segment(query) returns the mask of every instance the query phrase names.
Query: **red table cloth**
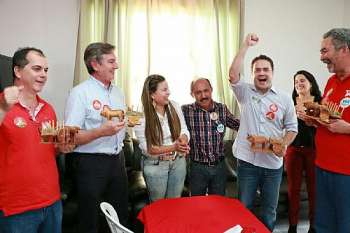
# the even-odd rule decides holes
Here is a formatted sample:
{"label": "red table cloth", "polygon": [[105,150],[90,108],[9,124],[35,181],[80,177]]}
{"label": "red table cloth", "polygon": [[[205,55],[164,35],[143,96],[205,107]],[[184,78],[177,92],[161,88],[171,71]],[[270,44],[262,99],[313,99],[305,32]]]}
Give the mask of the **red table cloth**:
{"label": "red table cloth", "polygon": [[159,200],[143,208],[137,217],[144,225],[145,233],[222,233],[238,224],[247,232],[264,233],[271,233],[250,211],[241,204],[238,200],[216,195],[210,195],[208,196],[201,196],[166,199]]}

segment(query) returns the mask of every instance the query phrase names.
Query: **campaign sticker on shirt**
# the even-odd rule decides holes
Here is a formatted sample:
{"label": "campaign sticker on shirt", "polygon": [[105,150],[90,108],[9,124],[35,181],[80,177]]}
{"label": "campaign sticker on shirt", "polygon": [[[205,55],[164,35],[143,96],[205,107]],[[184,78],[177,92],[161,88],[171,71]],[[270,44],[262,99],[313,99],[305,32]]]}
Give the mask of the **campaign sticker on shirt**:
{"label": "campaign sticker on shirt", "polygon": [[217,131],[220,133],[223,133],[225,128],[223,124],[220,123],[217,127]]}
{"label": "campaign sticker on shirt", "polygon": [[93,103],[93,108],[96,110],[100,110],[102,105],[100,101],[98,100],[94,100]]}
{"label": "campaign sticker on shirt", "polygon": [[345,108],[349,107],[350,103],[350,97],[347,97],[343,98],[340,102],[340,107]]}
{"label": "campaign sticker on shirt", "polygon": [[270,120],[274,120],[275,118],[275,113],[273,112],[267,112],[266,114],[266,118]]}
{"label": "campaign sticker on shirt", "polygon": [[345,98],[346,97],[350,97],[350,90],[346,90]]}
{"label": "campaign sticker on shirt", "polygon": [[218,114],[215,112],[211,112],[210,115],[210,119],[214,121],[218,120]]}
{"label": "campaign sticker on shirt", "polygon": [[278,110],[278,106],[274,103],[269,106],[270,111],[275,112],[279,111]]}
{"label": "campaign sticker on shirt", "polygon": [[24,118],[20,117],[18,117],[14,118],[14,121],[13,121],[15,125],[19,128],[23,128],[27,126],[27,123]]}

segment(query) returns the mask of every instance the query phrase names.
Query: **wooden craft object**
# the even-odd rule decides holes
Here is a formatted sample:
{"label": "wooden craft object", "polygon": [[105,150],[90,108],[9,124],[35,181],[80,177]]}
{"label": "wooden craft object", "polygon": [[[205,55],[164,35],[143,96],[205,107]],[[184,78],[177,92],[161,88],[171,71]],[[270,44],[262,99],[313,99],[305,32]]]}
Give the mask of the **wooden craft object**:
{"label": "wooden craft object", "polygon": [[314,102],[305,102],[304,105],[306,109],[305,112],[308,116],[318,117],[320,114],[320,108],[318,103]]}
{"label": "wooden craft object", "polygon": [[47,122],[43,122],[40,129],[41,138],[41,142],[44,143],[65,144],[75,144],[75,136],[81,128],[74,126],[66,126],[65,127],[64,122],[59,122],[49,121]]}
{"label": "wooden craft object", "polygon": [[273,154],[281,154],[284,145],[283,144],[283,140],[278,138],[269,138],[264,136],[256,135],[251,135],[247,137],[247,139],[251,144],[251,149],[253,152],[257,152]]}
{"label": "wooden craft object", "polygon": [[61,128],[57,133],[57,141],[58,143],[71,144],[76,144],[75,136],[78,132],[80,129],[79,127],[71,126],[64,126],[64,128]]}
{"label": "wooden craft object", "polygon": [[306,115],[312,117],[317,120],[319,120],[323,122],[328,123],[330,122],[330,119],[340,119],[342,115],[342,111],[340,111],[340,106],[335,103],[331,102],[328,102],[324,104],[319,104],[315,102],[305,102],[304,105],[306,109],[305,111]]}
{"label": "wooden craft object", "polygon": [[268,152],[270,151],[269,146],[269,139],[267,137],[263,136],[253,135],[249,135],[247,138],[247,139],[251,144],[251,150],[255,152]]}
{"label": "wooden craft object", "polygon": [[282,154],[284,147],[283,140],[278,138],[271,138],[269,139],[270,147],[270,151],[278,156]]}
{"label": "wooden craft object", "polygon": [[142,112],[132,111],[130,110],[126,112],[127,117],[128,121],[128,126],[131,127],[135,126],[136,125],[140,125],[140,119],[144,116]]}
{"label": "wooden craft object", "polygon": [[112,120],[113,117],[118,117],[119,119],[119,121],[123,121],[125,116],[123,110],[112,110],[108,105],[104,105],[102,110],[100,114],[102,116],[106,118],[108,119],[106,120]]}

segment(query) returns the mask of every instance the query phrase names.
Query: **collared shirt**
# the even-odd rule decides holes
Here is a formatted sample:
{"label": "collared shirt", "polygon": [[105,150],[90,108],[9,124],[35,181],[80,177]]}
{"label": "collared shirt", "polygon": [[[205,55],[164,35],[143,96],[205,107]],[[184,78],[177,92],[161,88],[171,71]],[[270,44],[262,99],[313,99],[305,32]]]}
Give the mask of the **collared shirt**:
{"label": "collared shirt", "polygon": [[[317,127],[315,142],[316,142],[316,166],[317,166],[325,170],[349,176],[350,174],[350,148],[348,144],[350,141],[350,134],[342,133],[333,133],[326,127],[321,125]],[[343,112],[340,118],[350,124],[350,75],[342,81],[335,74],[329,78],[325,88],[323,98],[328,102],[339,107],[339,111]]]}
{"label": "collared shirt", "polygon": [[[84,130],[99,128],[107,119],[100,115],[101,112],[104,105],[108,105],[112,109],[126,110],[125,98],[120,89],[111,83],[108,89],[102,83],[90,75],[89,79],[80,84],[72,89],[68,98],[65,111],[65,124],[71,126],[77,126]],[[124,137],[125,137],[125,129],[121,129],[117,134],[110,136],[106,136],[98,138],[86,144],[79,146],[73,151],[83,153],[94,153],[117,154],[122,150]],[[117,118],[112,120],[118,120]]]}
{"label": "collared shirt", "polygon": [[43,122],[56,122],[56,116],[52,106],[37,96],[38,105],[32,115],[28,109],[19,103],[15,104],[6,114],[0,127],[0,208],[6,216],[22,213],[29,210],[44,208],[52,204],[60,199],[60,193],[58,172],[56,164],[56,157],[54,145],[51,143],[41,143],[39,128]]}
{"label": "collared shirt", "polygon": [[[145,133],[145,118],[141,118],[140,121],[140,125],[135,125],[134,130],[136,136],[139,141],[139,146],[145,156],[152,156],[148,153],[147,146],[147,145]],[[171,145],[175,142],[172,139],[171,132],[169,127],[167,113],[163,116],[157,113],[159,120],[160,120],[163,133],[163,145]],[[181,126],[181,130],[180,135],[185,134],[190,140],[190,135],[185,122],[183,114],[179,106],[176,102],[172,101],[171,102],[176,111],[180,121]]]}
{"label": "collared shirt", "polygon": [[212,108],[207,111],[203,109],[196,103],[181,106],[182,108],[188,129],[191,135],[190,146],[191,147],[190,154],[191,159],[198,162],[213,162],[218,160],[220,156],[223,156],[224,150],[224,144],[223,140],[226,132],[226,126],[237,131],[239,127],[239,120],[230,112],[225,104],[214,102]]}
{"label": "collared shirt", "polygon": [[250,163],[256,166],[272,169],[279,169],[282,165],[283,159],[272,154],[264,153],[252,152],[250,148],[250,142],[246,139],[250,135],[258,135],[267,137],[282,138],[286,131],[298,132],[298,129],[296,113],[293,102],[291,97],[284,93],[279,91],[272,87],[270,90],[263,94],[257,91],[254,85],[240,81],[232,86],[232,87],[240,106],[241,117],[240,128],[236,139],[233,146],[233,152],[235,157]]}

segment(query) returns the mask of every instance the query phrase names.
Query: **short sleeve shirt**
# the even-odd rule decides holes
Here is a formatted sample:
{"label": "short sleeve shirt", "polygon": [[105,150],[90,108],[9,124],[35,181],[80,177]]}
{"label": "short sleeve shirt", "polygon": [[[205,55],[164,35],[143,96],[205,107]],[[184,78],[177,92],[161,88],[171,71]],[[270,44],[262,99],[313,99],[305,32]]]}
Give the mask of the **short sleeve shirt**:
{"label": "short sleeve shirt", "polygon": [[250,148],[250,142],[246,139],[250,135],[257,135],[276,138],[282,138],[286,131],[298,132],[296,112],[295,111],[294,105],[291,97],[284,93],[279,91],[272,87],[270,90],[263,94],[257,91],[254,85],[241,81],[231,86],[239,103],[241,115],[240,127],[233,146],[233,152],[235,157],[250,163],[256,166],[272,169],[277,169],[281,167],[283,162],[282,158],[276,156],[272,154],[253,152]]}
{"label": "short sleeve shirt", "polygon": [[[65,124],[71,126],[77,126],[84,130],[88,130],[100,127],[107,119],[100,115],[104,105],[108,105],[111,109],[126,110],[125,98],[120,89],[112,84],[107,89],[103,83],[90,76],[89,79],[80,84],[72,89],[67,100],[65,114]],[[125,137],[125,128],[116,134],[111,136],[106,136],[98,138],[86,144],[78,146],[75,150],[75,152],[84,153],[94,153],[117,154],[122,150],[124,137]]]}

